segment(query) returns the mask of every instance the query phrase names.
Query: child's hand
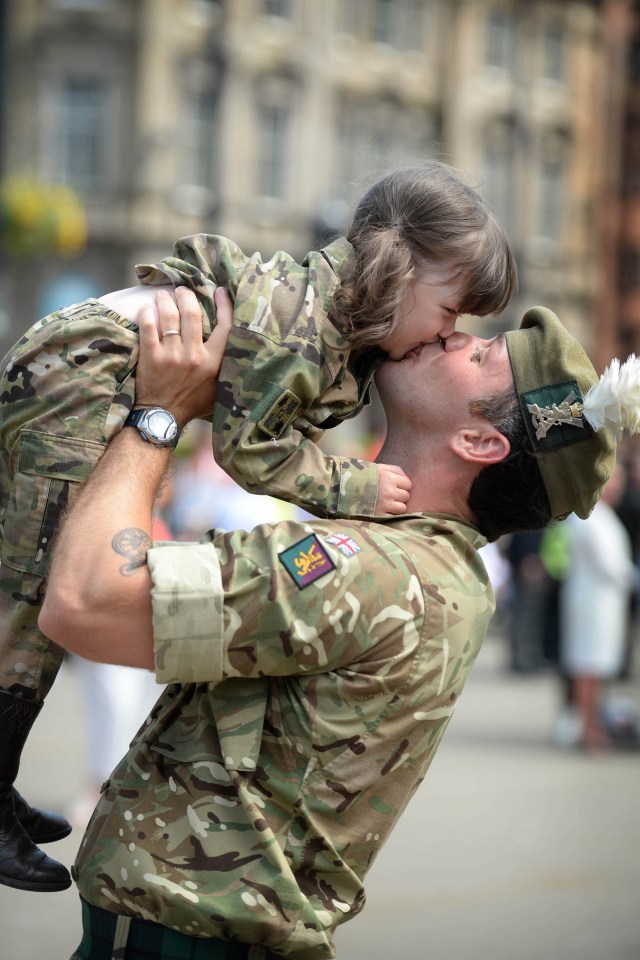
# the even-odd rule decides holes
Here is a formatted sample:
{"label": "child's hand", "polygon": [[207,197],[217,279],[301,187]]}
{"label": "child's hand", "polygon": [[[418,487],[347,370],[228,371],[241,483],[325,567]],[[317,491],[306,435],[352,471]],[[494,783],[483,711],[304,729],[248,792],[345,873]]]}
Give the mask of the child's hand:
{"label": "child's hand", "polygon": [[377,464],[379,476],[378,494],[376,504],[376,513],[397,515],[406,512],[406,505],[409,499],[412,481],[399,466],[381,463]]}

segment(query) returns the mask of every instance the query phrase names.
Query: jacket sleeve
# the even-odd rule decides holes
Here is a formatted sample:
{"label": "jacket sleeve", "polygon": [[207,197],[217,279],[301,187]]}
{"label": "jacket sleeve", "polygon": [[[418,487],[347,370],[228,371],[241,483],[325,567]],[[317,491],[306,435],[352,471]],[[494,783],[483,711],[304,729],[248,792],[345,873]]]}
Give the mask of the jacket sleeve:
{"label": "jacket sleeve", "polygon": [[186,284],[195,291],[214,326],[215,320],[214,291],[219,284],[227,287],[234,302],[234,321],[221,371],[214,419],[213,451],[220,466],[247,491],[282,498],[316,514],[329,517],[372,516],[375,512],[378,483],[378,467],[365,461],[325,455],[316,444],[324,432],[305,418],[312,406],[316,425],[340,409],[344,368],[323,356],[318,328],[326,320],[327,304],[338,280],[328,266],[320,277],[323,260],[316,257],[317,266],[301,265],[281,250],[264,263],[258,253],[247,257],[234,242],[218,235],[200,234],[176,241],[173,255],[154,265],[137,265],[138,281],[150,284]]}
{"label": "jacket sleeve", "polygon": [[[220,377],[213,421],[213,445],[217,461],[233,479],[250,492],[267,494],[291,502],[315,515],[330,517],[373,516],[375,512],[378,486],[378,470],[374,463],[323,453],[317,442],[324,432],[306,419],[310,406],[314,405],[316,422],[323,420],[322,399],[331,380],[326,361],[314,343],[275,343],[255,331],[234,327],[228,343]],[[325,420],[333,412],[327,406]],[[334,401],[339,402],[339,384]]]}
{"label": "jacket sleeve", "polygon": [[214,294],[217,286],[225,286],[235,301],[238,284],[250,260],[234,242],[222,236],[207,234],[198,234],[179,239],[174,245],[173,255],[165,258],[156,264],[138,264],[135,268],[137,278],[140,283],[152,285],[162,285],[170,282],[175,286],[186,285],[196,293],[212,325],[215,325],[215,311]]}

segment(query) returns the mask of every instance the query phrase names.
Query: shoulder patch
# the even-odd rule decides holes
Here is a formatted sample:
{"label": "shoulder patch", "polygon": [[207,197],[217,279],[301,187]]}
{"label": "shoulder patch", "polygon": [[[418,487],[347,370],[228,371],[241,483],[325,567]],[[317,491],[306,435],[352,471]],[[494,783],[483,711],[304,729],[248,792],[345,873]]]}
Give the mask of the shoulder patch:
{"label": "shoulder patch", "polygon": [[321,577],[335,569],[335,565],[320,541],[315,534],[311,534],[282,552],[278,557],[298,588],[303,589],[311,584]]}

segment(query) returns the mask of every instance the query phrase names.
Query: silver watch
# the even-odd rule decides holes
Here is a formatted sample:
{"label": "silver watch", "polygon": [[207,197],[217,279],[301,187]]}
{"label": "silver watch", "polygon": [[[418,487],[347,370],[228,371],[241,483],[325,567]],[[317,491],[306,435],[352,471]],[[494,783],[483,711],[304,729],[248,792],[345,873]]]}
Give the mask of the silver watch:
{"label": "silver watch", "polygon": [[131,426],[136,428],[144,440],[155,446],[175,448],[178,442],[180,431],[177,420],[172,413],[165,409],[159,407],[134,409],[130,412],[123,426]]}

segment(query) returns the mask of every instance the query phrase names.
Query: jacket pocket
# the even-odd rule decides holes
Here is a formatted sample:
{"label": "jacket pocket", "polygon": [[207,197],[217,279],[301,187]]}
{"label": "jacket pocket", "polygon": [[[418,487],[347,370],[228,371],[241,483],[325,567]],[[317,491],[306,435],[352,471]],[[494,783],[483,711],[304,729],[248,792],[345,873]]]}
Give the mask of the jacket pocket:
{"label": "jacket pocket", "polygon": [[68,505],[74,484],[80,484],[87,479],[105,448],[102,443],[55,436],[39,431],[25,430],[21,432],[18,468],[14,476],[5,517],[1,556],[2,563],[15,570],[38,575],[45,575],[48,568],[51,542],[59,527],[61,518]]}
{"label": "jacket pocket", "polygon": [[266,678],[254,679],[230,678],[215,686],[211,685],[202,686],[186,685],[181,690],[201,691],[165,728],[156,740],[150,745],[151,749],[179,763],[193,764],[212,760],[220,764],[227,774],[231,772],[254,773],[259,760],[269,683]]}

